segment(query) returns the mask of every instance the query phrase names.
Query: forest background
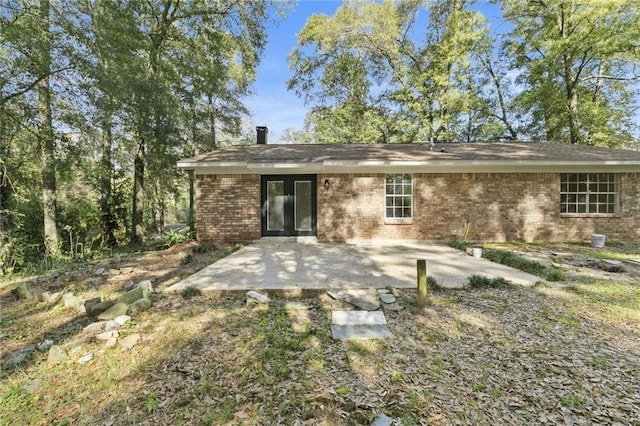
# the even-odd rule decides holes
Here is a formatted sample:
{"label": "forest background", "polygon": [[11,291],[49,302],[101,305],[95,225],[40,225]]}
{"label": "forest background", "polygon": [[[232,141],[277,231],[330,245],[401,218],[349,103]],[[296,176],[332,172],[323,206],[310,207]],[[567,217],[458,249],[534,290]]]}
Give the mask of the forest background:
{"label": "forest background", "polygon": [[[89,256],[124,245],[135,248],[158,236],[177,238],[165,230],[165,221],[193,223],[190,206],[190,175],[175,168],[176,160],[232,144],[255,143],[255,133],[247,105],[269,37],[296,7],[295,2],[269,1],[150,0],[146,1],[87,0],[32,1],[0,0],[0,273],[16,272],[43,262]],[[291,71],[286,88],[303,99],[308,109],[303,128],[284,131],[282,143],[346,143],[485,142],[542,140],[640,150],[637,109],[640,56],[640,7],[635,0],[570,1],[566,0],[506,0],[489,2],[501,11],[501,33],[483,13],[482,2],[460,0],[352,1],[345,1],[332,15],[314,14],[305,21],[287,58]]]}

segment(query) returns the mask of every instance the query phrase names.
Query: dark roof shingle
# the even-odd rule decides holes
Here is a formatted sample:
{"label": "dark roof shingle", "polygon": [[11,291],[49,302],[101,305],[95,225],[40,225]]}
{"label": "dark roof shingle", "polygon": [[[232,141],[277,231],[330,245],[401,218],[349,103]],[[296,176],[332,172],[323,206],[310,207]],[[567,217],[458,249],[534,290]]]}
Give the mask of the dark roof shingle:
{"label": "dark roof shingle", "polygon": [[228,147],[180,161],[182,168],[191,163],[243,162],[261,163],[274,162],[309,163],[331,161],[371,161],[375,160],[400,161],[483,161],[515,162],[521,161],[558,162],[605,162],[609,161],[640,162],[640,152],[589,146],[558,143],[457,143],[453,144],[436,144],[431,151],[429,144],[291,144],[241,145]]}

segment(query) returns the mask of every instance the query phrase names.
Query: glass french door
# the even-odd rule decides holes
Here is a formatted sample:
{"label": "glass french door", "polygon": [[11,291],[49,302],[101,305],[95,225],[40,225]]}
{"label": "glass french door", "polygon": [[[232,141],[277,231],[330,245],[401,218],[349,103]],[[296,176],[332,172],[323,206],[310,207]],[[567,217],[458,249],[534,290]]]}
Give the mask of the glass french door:
{"label": "glass french door", "polygon": [[316,175],[273,175],[271,176],[262,176],[261,188],[262,196],[262,236],[316,236]]}

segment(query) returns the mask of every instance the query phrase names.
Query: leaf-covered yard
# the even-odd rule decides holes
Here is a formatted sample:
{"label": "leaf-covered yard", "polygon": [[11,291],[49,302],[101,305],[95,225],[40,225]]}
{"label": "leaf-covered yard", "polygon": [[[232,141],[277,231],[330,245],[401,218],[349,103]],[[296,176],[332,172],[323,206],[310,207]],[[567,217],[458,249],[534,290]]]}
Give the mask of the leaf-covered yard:
{"label": "leaf-covered yard", "polygon": [[[423,312],[415,309],[415,291],[395,291],[405,310],[385,313],[394,337],[386,340],[336,341],[330,335],[330,315],[336,302],[323,294],[294,299],[274,298],[269,307],[246,307],[242,297],[158,295],[152,309],[134,318],[120,332],[120,336],[140,334],[141,342],[129,350],[105,347],[103,342],[89,340],[60,365],[49,365],[46,353],[36,353],[13,369],[4,369],[0,390],[0,424],[14,424],[371,424],[381,412],[403,424],[640,424],[640,283],[579,277],[563,285],[472,290],[432,290],[429,305]],[[13,300],[6,286],[2,288],[2,344],[4,354],[10,356],[22,347],[47,337],[63,341],[77,338],[91,319],[57,305]],[[163,276],[171,284],[184,268],[186,249],[159,256],[157,262],[174,271]],[[94,358],[83,366],[76,361],[88,352]]]}

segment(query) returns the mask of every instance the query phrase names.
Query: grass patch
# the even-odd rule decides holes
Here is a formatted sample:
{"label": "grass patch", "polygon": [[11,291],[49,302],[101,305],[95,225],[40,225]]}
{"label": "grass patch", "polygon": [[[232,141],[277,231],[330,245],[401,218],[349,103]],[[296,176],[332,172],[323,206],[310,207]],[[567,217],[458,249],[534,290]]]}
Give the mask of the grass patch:
{"label": "grass patch", "polygon": [[[527,259],[509,250],[505,250],[501,249],[484,247],[482,253],[482,257],[497,263],[512,267],[520,270],[543,278],[549,281],[562,281],[566,280],[565,274],[561,271],[557,269],[548,267],[539,262]],[[455,248],[464,250],[471,244],[462,242],[456,242],[449,245]]]}
{"label": "grass patch", "polygon": [[200,296],[202,293],[200,289],[196,287],[192,286],[189,286],[184,288],[181,292],[181,296],[186,299],[190,299],[197,296]]}
{"label": "grass patch", "polygon": [[479,275],[473,275],[468,278],[468,283],[469,287],[473,289],[488,288],[503,288],[511,286],[511,282],[501,277],[495,278],[490,278],[485,276]]}

